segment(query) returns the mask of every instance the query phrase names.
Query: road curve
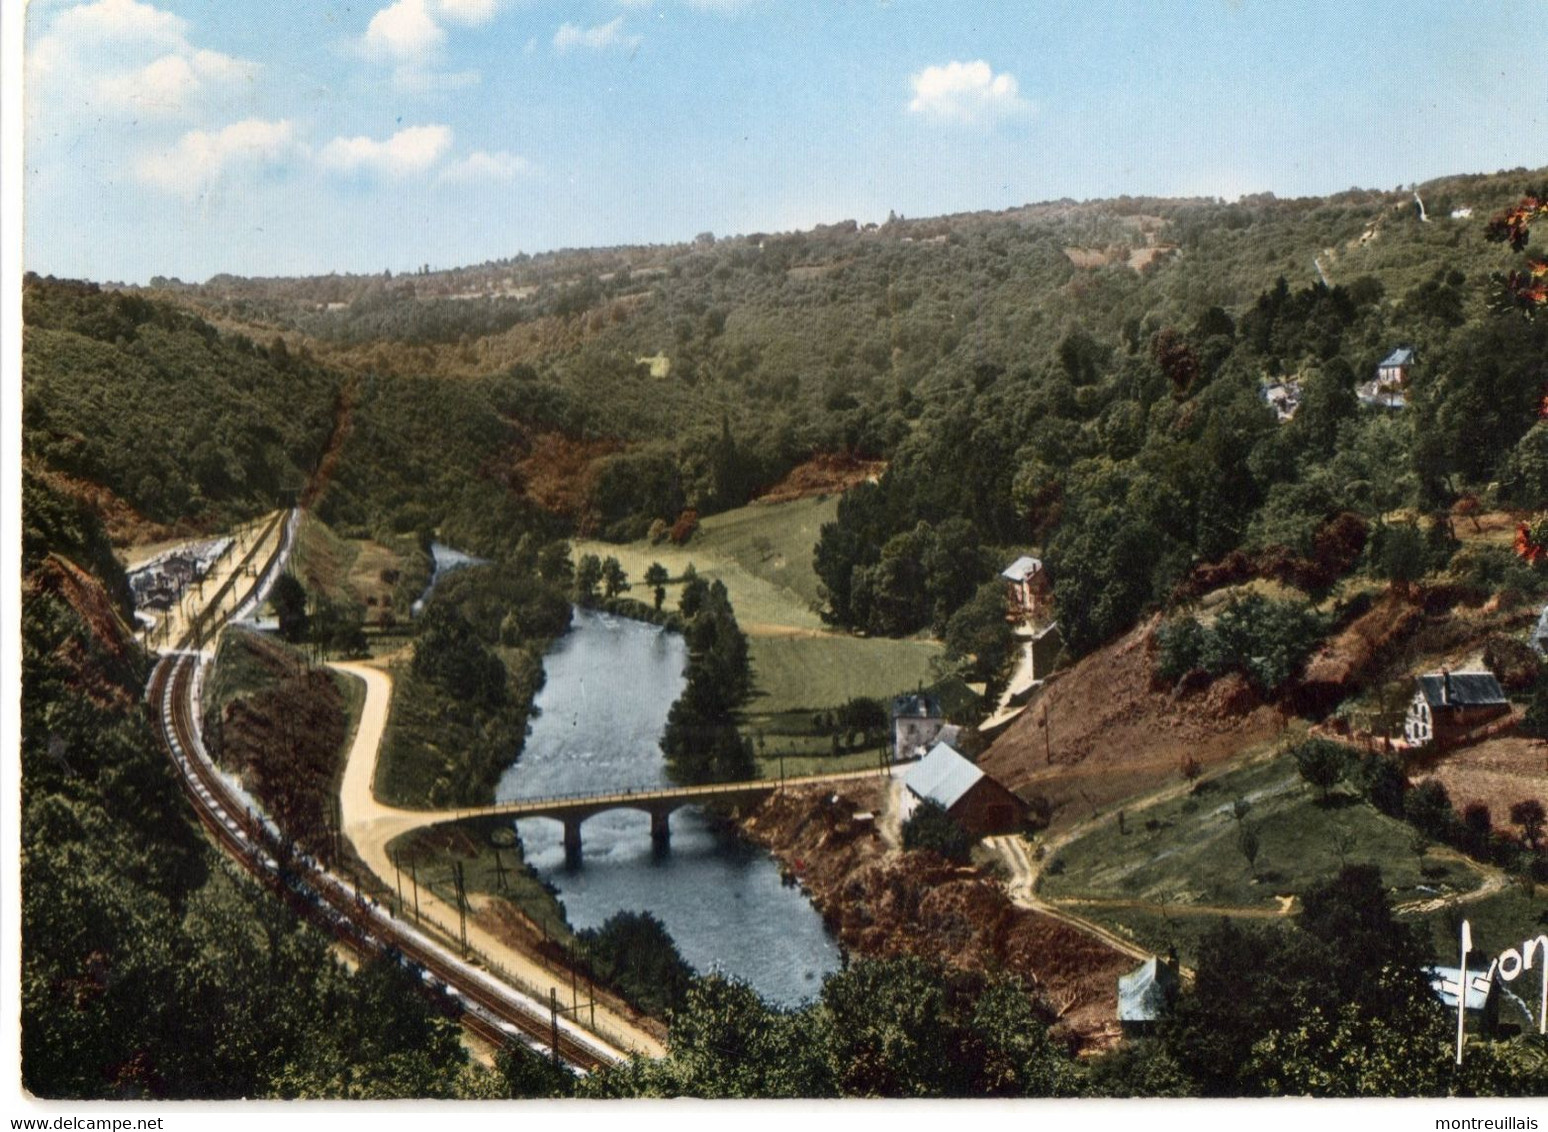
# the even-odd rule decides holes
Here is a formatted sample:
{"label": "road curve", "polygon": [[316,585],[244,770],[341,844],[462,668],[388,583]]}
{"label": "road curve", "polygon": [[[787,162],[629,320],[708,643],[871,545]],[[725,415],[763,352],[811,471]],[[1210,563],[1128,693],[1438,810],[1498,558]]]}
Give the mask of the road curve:
{"label": "road curve", "polygon": [[[364,682],[366,696],[341,783],[340,804],[343,832],[363,862],[390,891],[395,883],[395,870],[386,847],[405,832],[453,819],[453,812],[415,811],[386,806],[375,797],[373,783],[391,702],[392,680],[388,673],[366,664],[335,662],[329,666]],[[555,971],[496,937],[473,921],[467,927],[468,944],[494,969],[498,969],[531,993],[545,995],[549,988],[568,986],[569,973]],[[595,1012],[595,1032],[622,1050],[659,1058],[666,1052],[659,1041],[626,1018],[598,1003]],[[422,886],[419,891],[420,915],[452,939],[458,935],[459,917],[456,909]]]}

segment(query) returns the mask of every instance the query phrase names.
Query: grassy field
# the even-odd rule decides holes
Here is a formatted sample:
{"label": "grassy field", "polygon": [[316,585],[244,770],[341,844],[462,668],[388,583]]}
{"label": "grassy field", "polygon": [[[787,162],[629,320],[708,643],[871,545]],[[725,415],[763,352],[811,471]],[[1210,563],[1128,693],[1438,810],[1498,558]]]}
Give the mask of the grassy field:
{"label": "grassy field", "polygon": [[[810,563],[821,525],[835,518],[838,499],[829,496],[773,505],[753,505],[707,518],[685,547],[641,541],[623,546],[591,540],[575,540],[572,552],[577,559],[584,554],[618,558],[636,588],[632,595],[647,602],[653,599],[641,580],[650,563],[660,562],[676,580],[691,562],[701,575],[724,582],[739,622],[752,635],[769,628],[821,632],[819,583]],[[667,586],[667,602],[676,603],[678,585]]]}
{"label": "grassy field", "polygon": [[749,642],[755,690],[747,709],[751,714],[767,715],[814,710],[835,706],[859,696],[885,699],[932,683],[931,662],[942,654],[941,646],[935,642],[835,636],[827,637],[755,637]]}
{"label": "grassy field", "polygon": [[[813,728],[812,715],[862,696],[888,701],[894,696],[934,682],[932,662],[943,653],[939,642],[911,639],[860,638],[827,630],[818,613],[822,600],[811,557],[822,525],[836,517],[837,497],[819,497],[772,505],[752,505],[708,518],[685,547],[642,542],[621,546],[592,541],[576,541],[572,553],[617,557],[634,584],[633,597],[648,602],[654,599],[641,580],[650,563],[660,562],[676,580],[691,562],[701,576],[724,582],[739,623],[749,637],[755,691],[744,711],[742,732],[756,740],[765,772],[776,774],[783,754],[786,774],[821,773],[876,765],[874,744],[860,751],[834,753],[831,736]],[[680,585],[667,585],[666,605],[676,604]]]}
{"label": "grassy field", "polygon": [[[1413,829],[1349,795],[1336,792],[1328,805],[1300,779],[1293,760],[1283,757],[1208,779],[1200,791],[1126,814],[1122,832],[1116,814],[1090,833],[1059,850],[1052,874],[1045,868],[1042,892],[1104,922],[1128,923],[1129,917],[1187,916],[1191,907],[1273,911],[1279,895],[1294,893],[1335,874],[1344,862],[1379,864],[1394,903],[1472,890],[1482,884],[1482,874],[1468,862],[1432,849],[1422,859],[1415,853]],[[1238,822],[1232,815],[1232,803],[1241,797],[1251,804],[1243,824],[1256,832],[1261,849],[1252,868],[1238,846]]]}

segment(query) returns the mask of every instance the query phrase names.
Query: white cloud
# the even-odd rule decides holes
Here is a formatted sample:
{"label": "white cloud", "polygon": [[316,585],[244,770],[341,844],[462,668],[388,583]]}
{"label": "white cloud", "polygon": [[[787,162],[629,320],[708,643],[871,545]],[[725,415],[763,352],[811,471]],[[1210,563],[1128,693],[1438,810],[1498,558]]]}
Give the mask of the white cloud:
{"label": "white cloud", "polygon": [[398,0],[393,4],[377,12],[368,25],[362,44],[365,53],[377,58],[401,60],[415,60],[429,57],[439,50],[447,35],[430,14],[426,0]]}
{"label": "white cloud", "polygon": [[102,77],[95,85],[95,101],[105,108],[118,108],[141,114],[177,114],[189,109],[196,97],[206,93],[212,87],[253,81],[259,68],[254,64],[209,50],[194,50],[189,52],[163,55],[139,70]]}
{"label": "white cloud", "polygon": [[288,120],[268,121],[260,119],[247,119],[213,132],[198,130],[188,132],[168,151],[142,159],[136,171],[142,181],[158,188],[187,197],[195,196],[235,168],[281,164],[299,152],[292,125]]}
{"label": "white cloud", "polygon": [[971,62],[952,61],[944,65],[927,67],[909,78],[915,94],[909,105],[909,111],[938,119],[972,124],[1029,109],[1029,104],[1020,98],[1017,80],[1009,73],[994,74],[988,63],[979,60]]}
{"label": "white cloud", "polygon": [[486,182],[508,182],[527,172],[531,166],[524,158],[502,151],[495,152],[475,151],[465,158],[448,165],[440,175],[439,180],[446,183],[463,184]]}
{"label": "white cloud", "polygon": [[164,47],[181,47],[186,45],[187,20],[177,15],[134,0],[96,0],[96,2],[78,5],[62,11],[51,24],[49,34],[66,41],[130,43]]}
{"label": "white cloud", "polygon": [[610,22],[589,28],[567,23],[563,24],[555,34],[553,42],[556,49],[562,53],[575,48],[582,48],[599,51],[613,48],[632,49],[641,42],[641,36],[624,34],[624,16],[619,16]]}
{"label": "white cloud", "polygon": [[488,22],[497,14],[499,7],[499,0],[436,0],[436,9],[446,20],[468,26],[477,26]]}
{"label": "white cloud", "polygon": [[88,110],[94,116],[128,114],[139,116],[181,114],[244,81],[250,84],[259,72],[258,64],[194,46],[188,39],[189,23],[181,17],[137,0],[99,0],[61,10],[29,51],[26,62],[28,82],[34,84],[28,106],[47,107],[56,120]]}
{"label": "white cloud", "polygon": [[337,172],[349,174],[362,172],[390,176],[408,176],[426,172],[443,158],[452,145],[452,131],[445,125],[407,127],[381,142],[365,136],[335,138],[320,150],[319,161],[324,167]]}

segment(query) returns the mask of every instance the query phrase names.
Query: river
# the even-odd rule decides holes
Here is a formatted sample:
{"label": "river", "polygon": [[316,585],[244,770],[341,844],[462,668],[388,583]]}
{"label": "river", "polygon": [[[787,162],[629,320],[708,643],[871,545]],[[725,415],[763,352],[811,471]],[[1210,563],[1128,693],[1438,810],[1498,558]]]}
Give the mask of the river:
{"label": "river", "polygon": [[[689,806],[672,814],[670,849],[654,851],[647,814],[624,810],[595,815],[582,826],[583,854],[579,866],[566,865],[560,823],[542,818],[517,823],[528,861],[559,890],[573,927],[596,927],[617,911],[651,911],[667,926],[685,959],[703,974],[715,969],[744,980],[770,1003],[793,1007],[816,994],[825,975],[839,968],[839,951],[815,910],[797,888],[784,886],[774,859]],[[545,657],[546,681],[535,702],[539,710],[520,760],[507,770],[497,789],[498,800],[668,785],[659,740],[669,710],[683,689],[686,647],[680,635],[646,624],[578,608],[571,629]]]}
{"label": "river", "polygon": [[469,554],[438,542],[432,541],[430,549],[433,563],[433,572],[430,580],[422,594],[411,605],[411,614],[417,616],[421,613],[436,585],[447,574],[468,566],[484,564],[487,560]]}

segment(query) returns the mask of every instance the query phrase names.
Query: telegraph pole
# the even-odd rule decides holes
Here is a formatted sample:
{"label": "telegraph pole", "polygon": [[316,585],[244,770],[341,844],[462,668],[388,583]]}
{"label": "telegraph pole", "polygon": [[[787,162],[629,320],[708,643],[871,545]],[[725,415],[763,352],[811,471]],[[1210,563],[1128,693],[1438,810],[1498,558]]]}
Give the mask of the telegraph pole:
{"label": "telegraph pole", "polygon": [[401,865],[400,852],[394,851],[392,857],[395,870],[398,900],[398,906],[400,915],[404,909],[404,902],[402,888]]}
{"label": "telegraph pole", "polygon": [[551,1035],[552,1060],[555,1065],[559,1065],[559,1034],[557,988],[551,986],[550,993]]}
{"label": "telegraph pole", "polygon": [[463,867],[462,862],[458,861],[453,864],[453,875],[459,915],[460,931],[462,947],[465,959],[468,951],[466,916],[467,906],[465,893]]}

